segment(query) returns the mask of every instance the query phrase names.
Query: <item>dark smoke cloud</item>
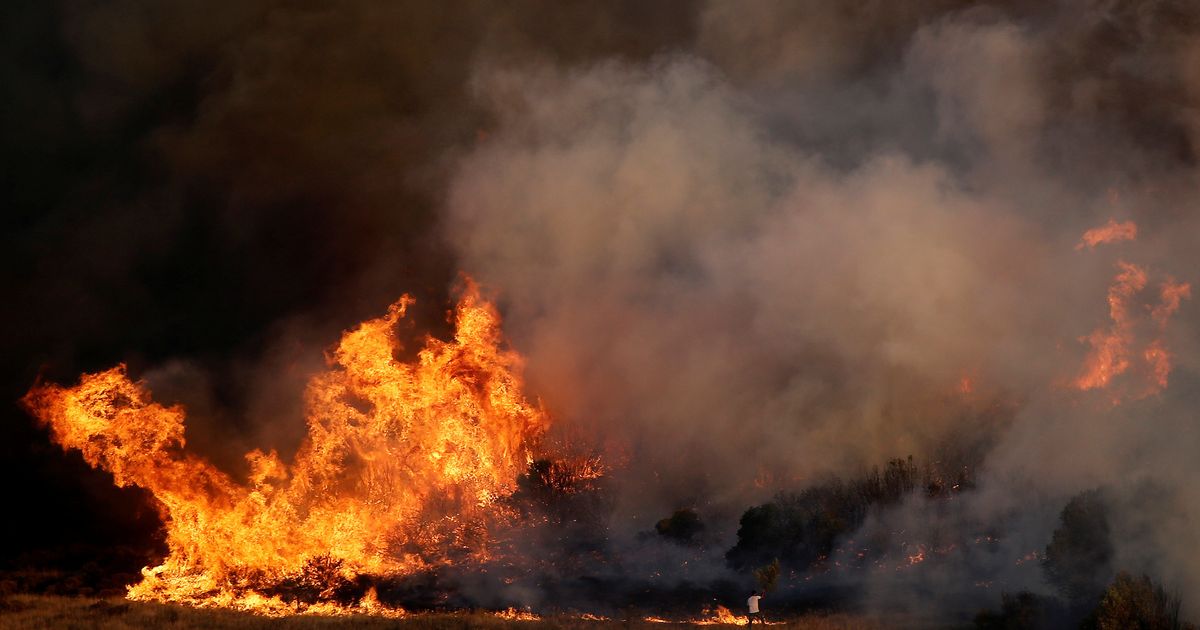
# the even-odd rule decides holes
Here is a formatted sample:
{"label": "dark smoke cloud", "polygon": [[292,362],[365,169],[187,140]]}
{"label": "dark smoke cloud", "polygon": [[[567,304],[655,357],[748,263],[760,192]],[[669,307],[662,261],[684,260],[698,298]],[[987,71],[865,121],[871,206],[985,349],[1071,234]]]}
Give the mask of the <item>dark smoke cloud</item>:
{"label": "dark smoke cloud", "polygon": [[[910,454],[931,458],[955,449],[986,451],[977,493],[944,523],[948,529],[1007,522],[1012,554],[1043,545],[1065,498],[1090,487],[1112,487],[1119,557],[1191,593],[1200,593],[1200,496],[1194,491],[1200,339],[1195,305],[1187,301],[1165,335],[1178,365],[1164,394],[1112,408],[1103,399],[1065,392],[1087,349],[1078,339],[1107,322],[1105,292],[1119,258],[1196,284],[1196,144],[1200,139],[1200,13],[1193,3],[1074,0],[1058,2],[578,2],[342,3],[335,7],[261,0],[215,9],[210,3],[125,1],[10,4],[3,22],[5,265],[9,400],[17,399],[39,373],[61,382],[124,359],[149,380],[159,398],[189,405],[192,443],[231,469],[246,446],[294,447],[302,431],[298,391],[338,332],[408,291],[420,298],[412,335],[444,334],[447,291],[459,270],[474,275],[501,300],[514,346],[527,356],[530,385],[571,436],[582,436],[619,464],[613,529],[627,538],[678,507],[696,506],[730,544],[737,514],[773,493]],[[39,480],[18,501],[30,519],[5,526],[15,554],[41,531],[46,545],[63,536],[61,508],[40,497],[64,491],[101,507],[112,498],[103,478],[62,460],[14,406],[5,417],[7,475],[34,469]],[[945,592],[947,609],[976,601],[944,587],[993,570],[1001,553],[950,565],[923,584],[889,581],[864,584],[867,602],[890,607],[917,592]],[[1113,217],[1139,223],[1138,241],[1075,251],[1080,233]],[[864,531],[913,527],[927,517],[915,502],[871,517]],[[1035,570],[1007,576],[1011,586],[1047,591]],[[627,543],[642,564],[658,562],[644,541]]]}

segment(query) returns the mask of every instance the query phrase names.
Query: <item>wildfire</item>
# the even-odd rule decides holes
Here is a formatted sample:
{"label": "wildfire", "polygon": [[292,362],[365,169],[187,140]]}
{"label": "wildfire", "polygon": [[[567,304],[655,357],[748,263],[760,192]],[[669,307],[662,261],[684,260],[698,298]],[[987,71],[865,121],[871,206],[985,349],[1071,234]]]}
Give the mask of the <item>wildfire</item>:
{"label": "wildfire", "polygon": [[505,610],[492,613],[497,618],[509,621],[539,621],[541,618],[537,615],[528,611],[521,611],[511,607]]}
{"label": "wildfire", "polygon": [[[1122,375],[1136,365],[1135,373],[1143,375],[1146,384],[1131,396],[1140,398],[1156,394],[1166,387],[1172,367],[1172,357],[1164,341],[1167,324],[1184,299],[1191,298],[1190,285],[1167,276],[1158,288],[1158,305],[1147,306],[1155,335],[1138,353],[1132,349],[1137,343],[1138,327],[1145,319],[1136,308],[1139,296],[1147,289],[1149,273],[1141,266],[1121,260],[1117,264],[1118,271],[1109,288],[1107,297],[1111,326],[1098,328],[1082,339],[1091,348],[1078,375],[1072,380],[1071,385],[1081,391],[1107,389],[1116,377]],[[1137,227],[1131,222],[1118,224],[1111,219],[1108,224],[1085,232],[1078,250],[1086,243],[1091,247],[1103,243],[1137,238]],[[1113,394],[1113,404],[1120,402],[1121,394]]]}
{"label": "wildfire", "polygon": [[1085,231],[1075,249],[1094,248],[1098,245],[1120,241],[1136,239],[1138,231],[1136,225],[1132,220],[1118,223],[1112,218],[1104,225]]}
{"label": "wildfire", "polygon": [[723,606],[717,605],[714,609],[705,611],[705,617],[699,620],[692,621],[697,625],[747,625],[748,621],[748,617],[734,615],[729,609]]}
{"label": "wildfire", "polygon": [[1153,308],[1151,314],[1154,321],[1158,326],[1161,332],[1167,325],[1170,318],[1179,308],[1182,300],[1190,298],[1191,294],[1190,284],[1178,282],[1168,276],[1160,288],[1160,304]]}
{"label": "wildfire", "polygon": [[485,561],[489,553],[489,529],[504,517],[496,502],[516,490],[516,479],[532,460],[531,449],[549,426],[549,416],[522,396],[521,358],[503,348],[497,311],[469,281],[456,309],[456,334],[450,342],[429,338],[411,365],[397,361],[394,329],[413,300],[405,295],[386,314],[348,331],[330,353],[328,369],[310,379],[305,395],[308,435],[290,466],[272,452],[252,451],[246,455],[252,472],[243,484],[185,449],[183,407],[156,404],[143,384],[129,379],[124,365],[83,377],[74,388],[39,383],[22,400],[62,448],[78,450],[90,465],[110,472],[118,486],[136,485],[152,492],[163,518],[169,554],[160,566],[143,570],[143,581],[129,589],[129,598],[239,608],[263,613],[332,612],[345,608],[379,613],[383,608],[372,589],[355,602],[342,594],[358,575],[406,575],[448,562],[449,556]]}
{"label": "wildfire", "polygon": [[1134,331],[1134,320],[1130,313],[1130,303],[1134,296],[1145,287],[1147,280],[1145,271],[1137,266],[1119,260],[1118,265],[1119,271],[1108,291],[1108,303],[1112,325],[1107,329],[1099,328],[1085,338],[1092,350],[1085,362],[1083,370],[1073,383],[1077,389],[1086,390],[1106,387],[1114,377],[1126,371],[1129,366],[1129,346],[1133,343]]}
{"label": "wildfire", "polygon": [[[711,608],[705,608],[701,617],[677,621],[657,616],[648,616],[643,618],[643,622],[663,624],[683,624],[703,626],[714,625],[733,625],[744,626],[748,624],[748,617],[737,615],[724,606],[717,605]],[[762,625],[781,625],[785,622],[775,622],[761,621]]]}

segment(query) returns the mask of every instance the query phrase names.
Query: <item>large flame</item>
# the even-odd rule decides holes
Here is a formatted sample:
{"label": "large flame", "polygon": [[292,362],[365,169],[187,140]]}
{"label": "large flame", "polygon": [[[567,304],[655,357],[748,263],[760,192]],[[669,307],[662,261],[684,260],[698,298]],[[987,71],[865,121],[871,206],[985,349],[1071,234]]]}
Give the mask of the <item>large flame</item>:
{"label": "large flame", "polygon": [[[428,340],[411,365],[397,361],[394,328],[413,300],[405,296],[390,307],[387,315],[349,330],[330,354],[328,370],[312,378],[306,390],[308,436],[290,466],[272,452],[254,451],[246,455],[252,472],[243,484],[185,449],[183,407],[155,404],[144,386],[128,377],[124,366],[84,376],[76,387],[38,384],[23,401],[63,448],[78,450],[90,465],[109,471],[118,485],[145,487],[158,500],[170,553],[161,566],[143,571],[144,580],[130,589],[129,597],[282,612],[306,609],[271,592],[273,585],[310,583],[326,588],[361,575],[403,575],[458,558],[487,559],[490,527],[498,517],[495,502],[515,491],[517,478],[531,460],[530,450],[549,425],[546,413],[523,398],[519,356],[502,349],[498,313],[469,282],[456,311],[456,332],[452,341]],[[378,608],[373,592],[357,608]]]}

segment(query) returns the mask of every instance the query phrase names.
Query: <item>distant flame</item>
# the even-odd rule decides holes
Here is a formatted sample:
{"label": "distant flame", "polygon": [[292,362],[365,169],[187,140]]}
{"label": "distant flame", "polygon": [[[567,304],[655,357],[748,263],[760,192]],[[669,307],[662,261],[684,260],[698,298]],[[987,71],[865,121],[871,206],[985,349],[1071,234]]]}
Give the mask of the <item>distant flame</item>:
{"label": "distant flame", "polygon": [[1102,244],[1136,239],[1138,231],[1136,224],[1132,221],[1117,223],[1114,219],[1110,219],[1105,225],[1087,230],[1082,236],[1080,242],[1076,245],[1075,250],[1081,250],[1086,247],[1090,249]]}
{"label": "distant flame", "polygon": [[1170,318],[1179,308],[1182,300],[1190,298],[1192,292],[1188,283],[1177,282],[1173,278],[1168,277],[1160,287],[1160,304],[1153,308],[1151,316],[1161,330],[1165,329]]}
{"label": "distant flame", "polygon": [[493,613],[497,618],[510,621],[537,621],[541,619],[538,615],[528,611],[521,611],[511,607],[505,610]]}
{"label": "distant flame", "polygon": [[1114,377],[1126,371],[1129,366],[1129,347],[1133,342],[1133,320],[1130,313],[1130,303],[1133,297],[1144,288],[1147,281],[1145,271],[1135,265],[1119,260],[1118,265],[1119,271],[1108,291],[1109,312],[1112,323],[1111,327],[1098,329],[1085,338],[1092,350],[1085,362],[1083,370],[1073,383],[1077,389],[1086,390],[1106,387]]}
{"label": "distant flame", "polygon": [[[339,582],[360,575],[402,575],[447,562],[449,553],[481,561],[489,556],[489,528],[499,517],[494,502],[516,490],[516,480],[531,460],[530,449],[550,425],[546,413],[523,398],[519,356],[502,348],[498,314],[469,281],[456,310],[456,333],[452,341],[429,339],[412,364],[397,362],[394,329],[413,299],[405,296],[391,306],[386,316],[368,321],[346,333],[330,354],[328,370],[311,378],[306,391],[308,436],[290,466],[272,452],[253,451],[245,455],[252,469],[247,484],[240,483],[185,449],[183,407],[155,404],[143,384],[130,380],[123,365],[100,373],[84,375],[74,388],[39,383],[22,400],[64,449],[77,449],[90,465],[111,472],[117,485],[145,487],[158,500],[170,553],[161,566],[143,571],[144,580],[130,589],[129,598],[231,607],[270,613],[331,612],[336,604],[297,605],[267,593],[284,580],[330,590]],[[382,606],[370,591],[358,609],[379,612]]]}
{"label": "distant flame", "polygon": [[[1158,304],[1146,307],[1150,312],[1150,320],[1154,325],[1154,337],[1145,342],[1145,316],[1135,307],[1145,302],[1137,299],[1148,285],[1148,273],[1144,267],[1121,260],[1117,262],[1118,272],[1108,290],[1110,326],[1098,328],[1082,339],[1091,348],[1078,375],[1070,382],[1073,388],[1083,391],[1108,389],[1117,377],[1131,370],[1144,384],[1131,392],[1110,392],[1112,404],[1118,404],[1123,397],[1141,398],[1161,392],[1167,385],[1172,366],[1172,357],[1164,338],[1168,322],[1184,300],[1191,296],[1190,284],[1166,277],[1158,289]],[[1078,248],[1120,240],[1133,240],[1137,234],[1136,225],[1131,222],[1118,224],[1111,219],[1106,225],[1086,231]],[[1142,349],[1135,352],[1139,328],[1142,332]]]}

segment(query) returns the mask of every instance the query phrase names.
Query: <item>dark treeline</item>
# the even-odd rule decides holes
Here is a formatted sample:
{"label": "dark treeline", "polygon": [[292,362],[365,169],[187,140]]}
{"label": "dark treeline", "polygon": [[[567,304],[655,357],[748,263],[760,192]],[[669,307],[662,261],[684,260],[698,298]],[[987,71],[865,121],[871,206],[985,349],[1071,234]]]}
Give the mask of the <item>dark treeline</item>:
{"label": "dark treeline", "polygon": [[1002,630],[1014,628],[1035,630],[1071,627],[1092,630],[1135,628],[1150,630],[1194,630],[1195,626],[1181,619],[1182,598],[1144,574],[1136,577],[1127,571],[1115,569],[1108,501],[1103,490],[1087,490],[1073,497],[1060,512],[1059,522],[1045,550],[1042,566],[1046,580],[1056,591],[1056,595],[1039,595],[1028,591],[1002,593],[1000,610],[981,611],[974,622],[979,630]]}
{"label": "dark treeline", "polygon": [[769,503],[750,508],[741,516],[736,545],[725,554],[732,568],[742,570],[767,563],[777,558],[789,569],[802,570],[831,552],[839,539],[851,534],[862,526],[870,510],[895,504],[919,489],[928,499],[937,499],[972,487],[972,467],[967,464],[950,471],[939,463],[920,467],[910,455],[907,459],[892,459],[881,469],[876,467],[858,479],[845,480],[835,477],[797,492],[781,492]]}
{"label": "dark treeline", "polygon": [[[734,606],[764,567],[772,567],[783,585],[822,572],[822,562],[850,537],[859,535],[870,518],[910,500],[929,506],[975,490],[975,466],[951,457],[920,465],[911,457],[895,458],[852,479],[831,477],[803,489],[779,493],[768,503],[749,507],[742,515],[735,545],[729,549],[709,534],[703,515],[692,507],[677,509],[637,539],[643,551],[656,544],[685,551],[692,557],[721,554],[731,572],[704,580],[670,579],[657,581],[622,572],[627,543],[612,538],[613,490],[608,479],[589,467],[589,460],[539,459],[518,480],[517,491],[500,506],[512,517],[511,525],[494,532],[493,558],[478,565],[467,561],[411,577],[361,575],[351,581],[340,574],[340,561],[328,556],[314,558],[299,572],[276,581],[265,590],[290,602],[334,601],[349,606],[374,588],[382,601],[418,611],[469,607],[502,608],[522,603],[532,585],[544,596],[544,609],[636,614],[627,608],[652,593],[653,606],[640,608],[637,614],[690,614],[701,600]],[[1001,592],[995,609],[981,611],[975,618],[975,626],[983,630],[1018,628],[1141,628],[1171,630],[1195,629],[1180,618],[1182,598],[1152,577],[1116,565],[1110,491],[1099,489],[1079,493],[1065,504],[1041,555],[1041,572],[1053,593]],[[81,595],[117,595],[138,579],[136,564],[157,562],[157,558],[117,548],[112,557],[97,558],[80,571],[41,569],[6,570],[0,577],[0,594],[20,591]],[[852,580],[845,585],[800,589],[772,599],[773,610],[795,612],[813,609],[854,609],[860,596]],[[467,553],[448,537],[447,557]],[[871,541],[872,553],[886,553],[887,541]],[[246,574],[247,585],[259,579]]]}

